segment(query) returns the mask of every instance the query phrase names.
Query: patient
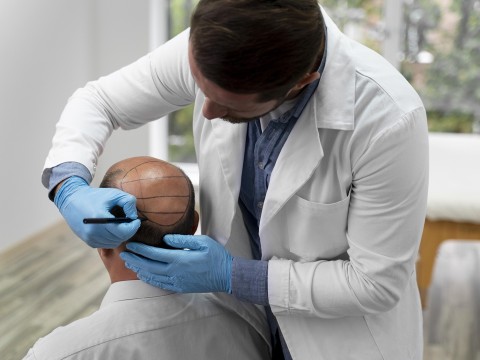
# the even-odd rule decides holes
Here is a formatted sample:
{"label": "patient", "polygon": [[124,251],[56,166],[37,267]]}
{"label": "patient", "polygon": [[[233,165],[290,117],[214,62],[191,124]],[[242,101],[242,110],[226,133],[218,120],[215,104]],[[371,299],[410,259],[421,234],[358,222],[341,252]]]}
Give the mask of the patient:
{"label": "patient", "polygon": [[[119,254],[126,249],[124,244],[115,249],[97,249],[111,280],[111,284],[98,311],[87,317],[55,330],[35,343],[24,359],[249,359],[270,359],[269,334],[264,315],[256,306],[240,302],[227,294],[176,294],[149,285],[138,280],[135,273],[125,267]],[[164,246],[162,239],[166,233],[194,234],[198,223],[198,215],[194,208],[195,201],[193,187],[189,179],[182,170],[169,163],[150,157],[133,157],[116,163],[108,170],[100,187],[116,187],[136,196],[138,216],[144,219],[139,230],[131,240],[155,246]],[[122,210],[112,209],[112,215],[122,216]]]}

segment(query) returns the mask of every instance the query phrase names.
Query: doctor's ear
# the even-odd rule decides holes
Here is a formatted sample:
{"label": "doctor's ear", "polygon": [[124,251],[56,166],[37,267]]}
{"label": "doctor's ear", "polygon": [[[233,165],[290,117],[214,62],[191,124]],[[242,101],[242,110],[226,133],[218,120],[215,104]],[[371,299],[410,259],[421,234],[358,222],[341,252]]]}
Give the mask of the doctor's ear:
{"label": "doctor's ear", "polygon": [[299,90],[313,82],[320,78],[320,74],[318,71],[314,71],[314,72],[307,74],[291,89],[291,91],[295,91]]}
{"label": "doctor's ear", "polygon": [[311,73],[306,75],[297,83],[290,90],[287,95],[287,98],[291,93],[295,94],[297,93],[306,86],[311,83],[318,79],[320,79],[320,73],[317,71],[315,71]]}

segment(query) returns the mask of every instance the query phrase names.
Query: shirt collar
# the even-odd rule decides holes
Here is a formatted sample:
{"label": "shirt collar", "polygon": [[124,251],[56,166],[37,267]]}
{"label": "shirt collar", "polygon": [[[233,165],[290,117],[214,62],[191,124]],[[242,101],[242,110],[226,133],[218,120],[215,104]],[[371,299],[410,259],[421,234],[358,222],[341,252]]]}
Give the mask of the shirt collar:
{"label": "shirt collar", "polygon": [[328,56],[326,57],[323,71],[320,83],[312,98],[308,107],[308,112],[310,116],[316,119],[317,128],[324,128],[340,130],[353,130],[354,126],[355,84],[356,72],[355,65],[352,60],[350,40],[342,33],[331,19],[322,8],[322,12],[328,31],[326,45]]}
{"label": "shirt collar", "polygon": [[111,284],[107,292],[102,301],[100,308],[107,306],[112,303],[121,301],[137,299],[144,298],[159,297],[169,295],[174,293],[155,287],[154,287],[139,280],[129,280],[127,281],[122,281]]}

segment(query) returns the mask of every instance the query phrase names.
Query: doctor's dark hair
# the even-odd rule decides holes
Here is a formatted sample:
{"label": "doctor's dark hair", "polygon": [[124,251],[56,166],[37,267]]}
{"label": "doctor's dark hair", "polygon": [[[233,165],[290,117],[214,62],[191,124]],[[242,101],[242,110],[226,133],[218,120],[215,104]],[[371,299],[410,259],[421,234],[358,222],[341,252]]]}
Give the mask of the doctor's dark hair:
{"label": "doctor's dark hair", "polygon": [[307,74],[315,71],[322,57],[325,43],[325,31],[324,20],[317,0],[200,0],[191,18],[190,41],[193,57],[202,75],[222,88],[234,93],[245,94],[260,93],[259,101],[267,101],[281,98]]}
{"label": "doctor's dark hair", "polygon": [[[189,197],[188,206],[185,212],[185,216],[178,222],[171,226],[160,225],[153,222],[148,219],[142,222],[140,227],[133,237],[128,240],[142,243],[148,245],[163,248],[172,248],[163,241],[163,237],[168,234],[176,234],[191,235],[192,230],[195,222],[195,193],[193,185],[189,177],[179,168],[176,169],[185,176],[189,190]],[[118,180],[125,175],[126,171],[123,169],[116,169],[112,171],[107,171],[99,187],[102,188],[117,188]],[[109,211],[116,217],[124,217],[125,213],[121,207],[116,206]]]}

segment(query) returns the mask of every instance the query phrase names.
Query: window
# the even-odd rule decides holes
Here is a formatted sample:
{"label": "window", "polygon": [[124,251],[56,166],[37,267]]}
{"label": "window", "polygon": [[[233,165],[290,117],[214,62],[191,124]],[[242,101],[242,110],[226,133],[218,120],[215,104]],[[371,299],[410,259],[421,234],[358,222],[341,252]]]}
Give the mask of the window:
{"label": "window", "polygon": [[[169,117],[169,131],[168,144],[169,160],[173,162],[186,163],[196,163],[196,157],[194,147],[192,123],[193,105],[172,113]],[[188,27],[191,13],[198,0],[170,0],[170,22],[169,26],[170,32],[170,37],[173,37]]]}
{"label": "window", "polygon": [[[436,132],[480,133],[480,0],[320,0],[321,4],[343,32],[350,37],[381,53],[394,64],[417,90],[425,104],[428,111],[429,131]],[[174,113],[169,117],[169,161],[192,163],[196,162],[192,130],[192,118],[193,106]],[[190,14],[198,0],[170,0],[170,36],[173,36],[189,26]],[[388,11],[388,6],[395,9],[393,13]]]}
{"label": "window", "polygon": [[424,101],[428,111],[429,125],[430,131],[437,132],[480,133],[480,0],[411,0],[405,3],[405,58],[402,64],[402,71],[419,93]]}
{"label": "window", "polygon": [[[386,45],[390,46],[398,38],[396,53],[389,60],[393,62],[419,93],[427,108],[430,132],[480,133],[480,0],[345,0],[339,1],[321,0],[327,11],[345,34],[365,44],[389,58],[385,53]],[[398,7],[399,13],[388,14],[387,6]],[[399,20],[397,29],[391,24]]]}

